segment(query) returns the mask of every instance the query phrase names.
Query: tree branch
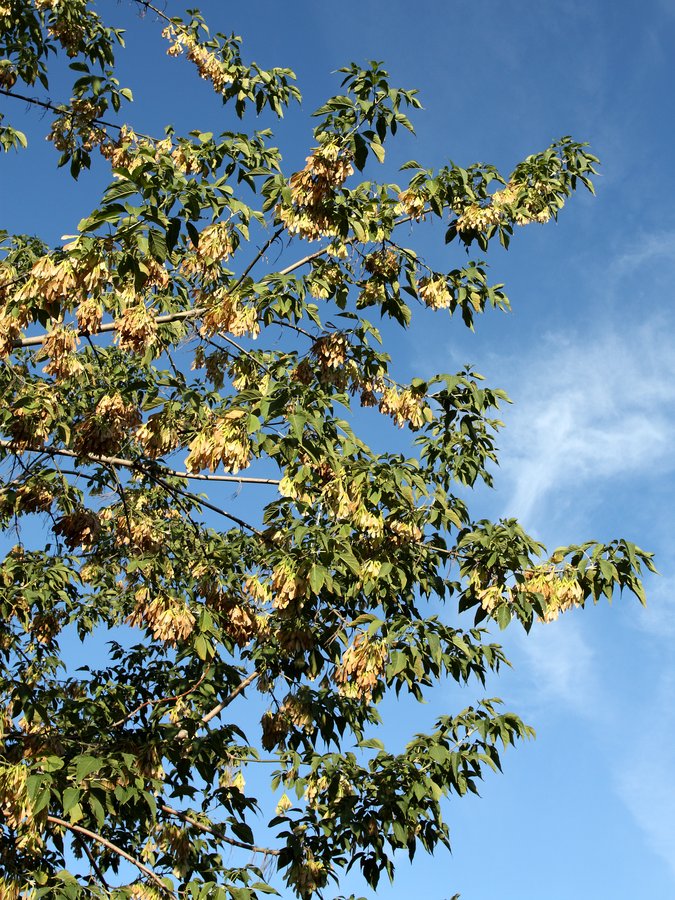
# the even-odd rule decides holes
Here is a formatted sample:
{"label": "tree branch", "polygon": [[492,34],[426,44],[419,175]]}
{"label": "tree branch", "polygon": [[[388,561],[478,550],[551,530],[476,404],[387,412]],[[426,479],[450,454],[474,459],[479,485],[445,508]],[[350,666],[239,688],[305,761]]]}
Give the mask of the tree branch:
{"label": "tree branch", "polygon": [[99,843],[103,846],[125,859],[153,881],[164,893],[170,897],[175,897],[174,891],[167,887],[158,875],[140,861],[115,844],[98,834],[84,827],[72,824],[58,817],[51,815],[47,815],[47,821],[64,828],[75,834],[87,837]]}
{"label": "tree branch", "polygon": [[141,469],[149,478],[169,492],[177,490],[184,497],[194,501],[196,503],[213,511],[238,525],[242,528],[247,530],[259,537],[264,537],[262,532],[239,517],[230,513],[198,495],[186,490],[172,488],[164,480],[153,473],[144,469]]}
{"label": "tree branch", "polygon": [[218,839],[230,845],[244,849],[254,853],[262,853],[266,855],[275,856],[280,855],[280,851],[275,849],[262,847],[240,841],[225,836],[213,827],[208,826],[193,818],[187,813],[177,810],[165,804],[159,803],[159,808],[168,814],[176,817],[202,831],[211,834]]}
{"label": "tree branch", "polygon": [[[260,673],[256,670],[240,682],[240,684],[229,694],[227,698],[213,708],[201,718],[201,725],[205,725],[221,712],[241,693],[251,684],[257,679]],[[188,736],[187,729],[181,729],[175,737],[182,740]]]}
{"label": "tree branch", "polygon": [[100,867],[88,845],[83,839],[81,835],[76,833],[75,835],[75,839],[77,843],[84,851],[96,876],[104,889],[109,890],[109,886]]}
{"label": "tree branch", "polygon": [[182,693],[172,696],[149,700],[142,703],[128,713],[122,718],[112,724],[112,728],[119,727],[135,715],[142,709],[148,706],[152,706],[175,701],[183,698],[196,690],[203,682],[206,676],[206,672],[204,672],[196,683]]}
{"label": "tree branch", "polygon": [[[68,105],[64,104],[59,105],[52,102],[21,94],[15,92],[4,88],[0,88],[0,94],[4,95],[11,98],[20,100],[25,102],[56,113],[61,115],[69,113]],[[124,126],[99,118],[92,119],[92,124],[121,130]],[[154,142],[157,140],[151,136],[135,131],[133,132],[138,136]]]}
{"label": "tree branch", "polygon": [[[83,455],[70,450],[49,447],[41,448],[26,448],[24,452],[30,452],[38,454],[46,454],[52,456],[62,456],[90,461],[145,472],[143,464],[122,458],[97,455]],[[184,471],[178,471],[153,463],[159,468],[165,476],[185,478],[191,480],[214,482],[244,483],[277,485],[281,482],[277,479],[271,479],[237,476],[195,474]],[[0,447],[15,451],[13,442],[5,439],[0,439]]]}
{"label": "tree branch", "polygon": [[[197,318],[208,311],[209,307],[203,306],[158,316],[153,320],[157,325]],[[281,277],[289,274],[308,263],[325,255],[329,250],[329,245],[300,259],[285,268],[273,273]],[[35,336],[16,339],[12,342],[12,346],[16,349],[24,347],[37,346],[41,345],[48,337],[47,332]],[[101,325],[96,334],[113,332],[117,330],[117,324],[113,321]],[[394,227],[413,220],[413,216],[405,216],[395,222]],[[254,260],[253,265],[259,259],[266,248],[263,248]],[[352,243],[356,238],[352,238],[345,243]],[[236,283],[238,285],[241,281],[242,276]],[[77,330],[76,334],[81,335],[81,331]],[[246,271],[250,271],[250,264]]]}

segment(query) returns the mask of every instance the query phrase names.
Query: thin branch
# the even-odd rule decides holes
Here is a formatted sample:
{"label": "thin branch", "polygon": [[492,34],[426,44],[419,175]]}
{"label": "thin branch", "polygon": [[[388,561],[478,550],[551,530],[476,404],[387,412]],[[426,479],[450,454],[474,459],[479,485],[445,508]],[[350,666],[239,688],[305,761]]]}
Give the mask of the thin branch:
{"label": "thin branch", "polygon": [[110,890],[109,886],[92,852],[86,842],[82,838],[82,836],[76,833],[75,835],[75,839],[77,843],[84,851],[96,876],[105,890]]}
{"label": "thin branch", "polygon": [[82,835],[95,841],[128,861],[149,878],[166,894],[171,897],[175,896],[174,892],[164,884],[158,875],[140,861],[115,844],[98,834],[84,827],[72,824],[56,816],[47,815],[47,821],[64,828],[76,834]]}
{"label": "thin branch", "polygon": [[150,10],[156,14],[160,18],[171,24],[174,24],[171,19],[166,13],[159,9],[147,0],[133,0],[136,4],[143,7],[148,10]]}
{"label": "thin branch", "polygon": [[184,497],[192,500],[196,503],[213,511],[243,528],[250,531],[258,537],[264,537],[262,532],[239,517],[228,512],[196,494],[185,490],[173,488],[162,479],[150,471],[142,469],[140,470],[167,491],[176,490]]}
{"label": "thin branch", "polygon": [[242,848],[254,853],[261,853],[271,856],[276,856],[280,855],[280,851],[275,849],[262,847],[240,841],[225,836],[213,827],[210,827],[195,819],[186,813],[175,809],[165,804],[159,804],[159,808],[163,811],[180,819],[184,822],[191,825],[201,831],[211,834],[219,840],[236,847]]}
{"label": "thin branch", "polygon": [[239,287],[247,276],[252,270],[257,263],[263,257],[266,252],[272,245],[283,233],[285,229],[283,226],[278,229],[275,232],[263,245],[235,283],[233,290]]}
{"label": "thin branch", "polygon": [[[237,349],[242,354],[251,360],[253,364],[262,370],[267,374],[271,376],[270,369],[263,363],[255,358],[256,357],[231,338],[224,334],[218,334],[219,339],[224,341]],[[205,337],[204,339],[209,345],[214,347],[219,351],[227,353],[228,351],[221,347],[212,340]]]}
{"label": "thin branch", "polygon": [[[209,310],[207,305],[190,309],[158,316],[153,320],[157,325],[197,318]],[[284,276],[314,260],[326,255],[329,251],[329,245],[308,255],[274,274],[278,276]],[[25,347],[42,345],[48,337],[47,332],[35,336],[13,340],[11,346],[15,349]],[[118,328],[117,323],[113,321],[101,325],[95,334],[114,332]],[[395,221],[394,227],[413,220],[413,216],[407,216]],[[351,238],[345,243],[353,243],[356,238]],[[80,335],[82,333],[77,329],[76,334]]]}
{"label": "thin branch", "polygon": [[[48,447],[40,448],[25,448],[22,452],[30,452],[55,456],[64,456],[79,459],[146,472],[142,463],[132,461],[123,458],[88,454],[84,455],[71,450]],[[277,479],[271,479],[237,476],[195,474],[184,471],[177,471],[153,462],[166,477],[176,477],[199,481],[262,484],[277,485],[281,482]],[[0,446],[13,451],[18,458],[17,449],[12,441],[0,439]]]}
{"label": "thin branch", "polygon": [[255,670],[236,687],[226,699],[216,706],[208,713],[202,717],[202,723],[206,724],[210,721],[224,709],[241,693],[258,678],[259,672]]}
{"label": "thin branch", "polygon": [[[241,681],[239,685],[229,694],[227,698],[213,708],[201,718],[201,725],[205,725],[221,712],[241,693],[251,684],[254,682],[259,675],[259,671],[255,671]],[[181,740],[187,737],[188,733],[186,729],[181,729],[177,735],[177,739]]]}
{"label": "thin branch", "polygon": [[[0,94],[4,95],[11,98],[20,100],[25,102],[56,113],[62,115],[70,113],[67,104],[58,104],[14,92],[0,87]],[[99,118],[95,118],[91,120],[92,124],[108,127],[121,130],[124,126]],[[157,138],[134,131],[135,134],[150,141],[156,142]]]}
{"label": "thin branch", "polygon": [[148,706],[152,706],[179,700],[193,692],[202,684],[206,676],[206,672],[204,672],[196,683],[182,693],[169,697],[165,697],[157,699],[148,700],[140,704],[134,709],[125,715],[123,718],[112,724],[112,728],[119,727],[131,718],[136,715],[139,711]]}

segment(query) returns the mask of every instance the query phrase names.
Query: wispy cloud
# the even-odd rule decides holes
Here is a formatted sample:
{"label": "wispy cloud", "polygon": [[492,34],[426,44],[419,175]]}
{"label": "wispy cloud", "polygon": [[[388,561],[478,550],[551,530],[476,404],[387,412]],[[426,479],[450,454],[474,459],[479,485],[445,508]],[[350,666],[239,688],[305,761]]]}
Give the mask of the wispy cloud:
{"label": "wispy cloud", "polygon": [[527,521],[542,504],[556,496],[577,495],[596,480],[628,475],[649,477],[675,466],[672,450],[675,434],[675,356],[667,331],[654,321],[623,335],[598,331],[574,338],[549,335],[537,355],[524,361],[516,373],[513,394],[517,402],[507,419],[508,427],[502,440],[501,479],[511,486],[506,512]]}
{"label": "wispy cloud", "polygon": [[508,427],[503,439],[502,470],[511,488],[507,511],[527,520],[549,499],[578,495],[599,480],[617,477],[649,478],[675,467],[675,355],[672,342],[675,323],[659,298],[670,295],[675,274],[675,231],[645,233],[618,252],[601,273],[594,273],[583,331],[547,335],[535,352],[511,362],[512,394],[517,404],[507,414]]}
{"label": "wispy cloud", "polygon": [[535,625],[530,633],[518,632],[511,655],[515,663],[518,676],[515,691],[517,701],[534,720],[540,720],[546,709],[560,710],[561,706],[578,715],[595,717],[602,704],[595,664],[595,653],[574,616],[568,615],[555,622],[544,625]]}
{"label": "wispy cloud", "polygon": [[662,858],[675,878],[675,819],[672,814],[675,807],[675,782],[672,775],[675,770],[675,712],[672,701],[675,684],[675,668],[670,667],[663,675],[653,703],[633,716],[633,729],[637,737],[629,741],[615,766],[614,779],[618,794],[630,812],[653,852]]}

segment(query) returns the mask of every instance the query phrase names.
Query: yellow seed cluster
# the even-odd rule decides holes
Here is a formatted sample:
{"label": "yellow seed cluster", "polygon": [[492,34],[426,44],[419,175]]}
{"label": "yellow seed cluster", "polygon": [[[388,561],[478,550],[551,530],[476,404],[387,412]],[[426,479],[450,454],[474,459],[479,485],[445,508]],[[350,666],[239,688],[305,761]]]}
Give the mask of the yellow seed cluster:
{"label": "yellow seed cluster", "polygon": [[263,605],[271,601],[272,596],[270,587],[268,583],[253,575],[250,574],[244,577],[243,587],[245,594],[251,598],[255,604]]}
{"label": "yellow seed cluster", "polygon": [[163,892],[156,888],[136,882],[127,886],[123,890],[128,890],[131,900],[162,900],[163,896]]}
{"label": "yellow seed cluster", "polygon": [[69,549],[73,550],[78,547],[88,548],[95,542],[101,530],[100,520],[95,512],[85,509],[80,509],[65,515],[58,519],[54,527],[55,534],[63,536],[65,542]]}
{"label": "yellow seed cluster", "polygon": [[366,634],[359,634],[343,654],[341,662],[335,669],[335,679],[342,695],[368,703],[372,700],[373,692],[384,673],[387,659],[387,650],[386,645],[383,641],[370,639]]}
{"label": "yellow seed cluster", "polygon": [[14,407],[10,428],[14,446],[18,449],[24,449],[42,446],[49,435],[58,405],[52,393],[52,385],[48,382],[41,382],[32,386],[33,394],[33,399],[37,401],[30,410],[20,406]]}
{"label": "yellow seed cluster", "polygon": [[451,304],[452,300],[452,296],[448,288],[446,280],[443,276],[432,276],[422,278],[418,283],[418,295],[429,308],[435,310],[448,308]]}
{"label": "yellow seed cluster", "polygon": [[476,594],[480,603],[484,610],[489,613],[493,612],[501,603],[510,599],[510,590],[499,585],[489,585],[488,587],[477,589]]}
{"label": "yellow seed cluster", "polygon": [[366,271],[380,279],[389,280],[393,280],[398,276],[399,270],[399,259],[396,253],[390,250],[384,249],[369,254],[364,261],[364,267]]}
{"label": "yellow seed cluster", "polygon": [[29,276],[23,284],[15,293],[13,299],[20,306],[25,306],[31,302],[39,301],[41,308],[49,311],[60,308],[61,304],[71,306],[74,299],[102,289],[109,279],[109,272],[106,262],[98,256],[90,254],[79,259],[71,255],[60,258],[48,255],[38,259],[32,267]]}
{"label": "yellow seed cluster", "polygon": [[21,332],[21,320],[15,316],[8,313],[0,313],[0,358],[6,358],[12,353],[14,346],[14,342],[19,339]]}
{"label": "yellow seed cluster", "polygon": [[100,154],[110,162],[112,168],[123,168],[133,172],[134,168],[140,164],[142,160],[137,151],[142,148],[146,149],[152,146],[146,141],[139,141],[134,131],[129,126],[123,125],[120,130],[115,140],[109,139],[100,145]]}
{"label": "yellow seed cluster", "polygon": [[359,506],[354,512],[351,517],[351,521],[355,528],[363,533],[368,537],[372,539],[377,539],[384,533],[384,521],[381,515],[373,513],[363,506]]}
{"label": "yellow seed cluster", "polygon": [[383,282],[375,278],[367,281],[360,292],[358,300],[359,305],[365,306],[376,305],[380,305],[387,299],[386,287]]}
{"label": "yellow seed cluster", "polygon": [[49,256],[44,256],[37,260],[31,268],[30,276],[15,295],[16,302],[22,303],[33,298],[38,295],[44,298],[47,303],[59,301],[68,297],[79,288],[78,279],[75,273],[72,259],[68,257],[59,260]]}
{"label": "yellow seed cluster", "polygon": [[273,597],[273,605],[275,609],[285,609],[305,596],[307,589],[307,580],[300,576],[288,561],[283,561],[273,568],[271,586]]}
{"label": "yellow seed cluster", "polygon": [[161,32],[163,37],[172,43],[166,53],[171,56],[178,56],[187,49],[187,58],[196,65],[201,78],[211,82],[216,92],[223,93],[233,82],[233,74],[230,68],[212,52],[198,43],[193,37],[184,31],[170,25]]}
{"label": "yellow seed cluster", "polygon": [[571,573],[560,572],[551,566],[532,570],[526,574],[525,585],[527,590],[541,594],[544,598],[545,603],[544,622],[549,622],[557,619],[560,614],[583,603],[583,592],[577,580]]}
{"label": "yellow seed cluster", "polygon": [[316,641],[311,631],[305,628],[287,627],[284,625],[278,629],[276,634],[279,645],[284,651],[290,654],[295,654],[299,652],[305,652],[315,646]]}
{"label": "yellow seed cluster", "polygon": [[425,413],[426,405],[423,398],[409,389],[400,390],[395,387],[389,387],[384,390],[379,403],[379,408],[382,413],[391,416],[398,427],[403,427],[407,424],[413,430],[421,427],[426,420]]}
{"label": "yellow seed cluster", "polygon": [[341,150],[336,142],[329,141],[316,148],[306,159],[306,164],[303,170],[292,175],[290,181],[292,201],[300,206],[309,207],[319,205],[334,193],[354,171],[350,160]]}
{"label": "yellow seed cluster", "polygon": [[99,302],[91,298],[83,301],[78,307],[76,313],[79,331],[83,335],[92,335],[98,333],[102,324],[103,310]]}
{"label": "yellow seed cluster", "polygon": [[[84,31],[83,27],[65,19],[67,18],[57,18],[48,29],[48,34],[57,39],[66,52],[69,57],[75,57],[84,38]],[[49,5],[51,9],[58,13],[58,5],[56,0]]]}
{"label": "yellow seed cluster", "polygon": [[198,299],[198,303],[207,305],[207,310],[204,314],[202,320],[202,332],[209,337],[224,331],[238,337],[248,335],[254,338],[259,334],[260,327],[256,308],[252,305],[243,304],[237,294],[229,292],[223,288],[209,294],[201,295]]}
{"label": "yellow seed cluster", "polygon": [[261,717],[262,735],[261,743],[264,749],[271,751],[276,747],[284,744],[289,731],[289,724],[285,717],[279,712],[275,713],[268,711]]}
{"label": "yellow seed cluster", "polygon": [[17,833],[16,848],[34,852],[38,851],[42,844],[41,834],[37,823],[34,818],[32,806],[29,798],[27,781],[28,769],[21,763],[0,765],[0,814],[3,818],[5,826]]}
{"label": "yellow seed cluster", "polygon": [[[316,299],[328,299],[341,282],[343,277],[341,267],[336,263],[323,263],[318,271],[312,273],[307,283],[310,294]],[[319,284],[319,279],[324,282]]]}
{"label": "yellow seed cluster", "polygon": [[26,513],[45,512],[50,509],[54,496],[53,488],[46,482],[42,482],[38,479],[32,479],[28,482],[17,487],[15,493],[16,497],[15,501],[17,509]]}
{"label": "yellow seed cluster", "polygon": [[195,618],[185,600],[171,595],[164,591],[159,591],[154,595],[148,587],[140,587],[135,594],[136,605],[133,613],[126,619],[129,625],[149,628],[155,639],[174,645],[186,639],[194,628]]}
{"label": "yellow seed cluster", "polygon": [[409,188],[399,194],[398,198],[399,206],[399,211],[409,216],[418,221],[424,218],[424,212],[426,204],[426,197],[421,193]]}
{"label": "yellow seed cluster", "polygon": [[532,185],[509,182],[504,189],[493,194],[487,205],[471,204],[466,207],[457,218],[457,232],[476,231],[484,231],[504,220],[511,218],[517,225],[525,225],[532,222],[545,223],[551,218],[551,213],[549,201],[552,197],[543,183],[538,182]]}
{"label": "yellow seed cluster", "polygon": [[180,145],[171,152],[171,157],[177,169],[187,175],[201,173],[205,174],[208,170],[207,166],[197,157],[192,149],[184,145]]}
{"label": "yellow seed cluster", "polygon": [[335,192],[354,171],[349,157],[341,151],[337,142],[328,141],[314,150],[307,158],[305,168],[291,176],[290,182],[292,205],[287,207],[281,206],[276,209],[279,217],[289,231],[309,240],[315,240],[325,236],[333,236],[337,233],[327,203],[334,196]]}
{"label": "yellow seed cluster", "polygon": [[293,806],[292,802],[289,798],[286,793],[283,793],[277,804],[276,809],[276,815],[281,816],[289,809]]}
{"label": "yellow seed cluster", "polygon": [[347,357],[348,345],[346,337],[340,333],[332,333],[323,336],[316,340],[312,346],[312,354],[319,368],[319,377],[323,380],[331,380],[334,373],[344,365]]}
{"label": "yellow seed cluster", "polygon": [[228,223],[217,223],[206,227],[201,233],[196,253],[199,260],[203,263],[221,262],[227,260],[233,252],[233,235],[231,227]]}
{"label": "yellow seed cluster", "polygon": [[419,543],[422,537],[422,531],[415,523],[407,522],[395,519],[387,519],[386,526],[391,538],[391,542],[396,546],[400,546],[412,543]]}
{"label": "yellow seed cluster", "polygon": [[53,143],[55,148],[60,151],[72,152],[79,146],[86,151],[91,151],[94,147],[102,145],[107,139],[107,133],[104,128],[96,124],[96,120],[101,116],[101,110],[98,105],[87,99],[76,99],[71,101],[70,109],[53,119],[47,139]]}
{"label": "yellow seed cluster", "polygon": [[174,422],[163,412],[153,414],[137,428],[135,436],[145,455],[155,459],[173,451],[178,447],[180,440]]}
{"label": "yellow seed cluster", "polygon": [[135,406],[126,402],[118,392],[101,398],[94,409],[78,426],[75,437],[75,448],[77,452],[86,455],[112,455],[119,451],[124,443],[140,423],[140,415]]}
{"label": "yellow seed cluster", "polygon": [[155,312],[150,310],[142,301],[126,306],[123,310],[120,318],[115,321],[117,343],[121,349],[130,351],[135,353],[142,354],[157,342],[157,326]]}
{"label": "yellow seed cluster", "polygon": [[57,326],[50,331],[42,345],[38,358],[49,360],[43,368],[44,373],[52,376],[57,380],[65,379],[73,376],[82,371],[82,366],[75,351],[78,342],[76,332],[72,327]]}
{"label": "yellow seed cluster", "polygon": [[242,417],[244,413],[240,410],[232,410],[211,423],[203,430],[197,433],[189,445],[189,453],[185,465],[189,472],[196,473],[208,468],[213,472],[221,463],[226,471],[233,473],[245,468],[250,464],[251,446]]}
{"label": "yellow seed cluster", "polygon": [[187,862],[190,854],[191,844],[190,838],[188,833],[185,829],[173,824],[168,823],[163,825],[158,835],[157,843],[160,848],[168,853],[173,861],[173,874],[177,877],[183,877],[187,868]]}
{"label": "yellow seed cluster", "polygon": [[221,623],[226,633],[240,647],[247,646],[259,630],[257,618],[253,612],[245,606],[241,604],[230,604],[226,605]]}

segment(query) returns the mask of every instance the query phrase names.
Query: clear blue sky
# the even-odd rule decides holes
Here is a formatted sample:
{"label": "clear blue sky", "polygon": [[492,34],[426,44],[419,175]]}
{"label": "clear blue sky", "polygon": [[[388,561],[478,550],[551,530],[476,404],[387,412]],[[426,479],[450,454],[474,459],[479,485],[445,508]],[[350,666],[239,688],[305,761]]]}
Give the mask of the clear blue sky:
{"label": "clear blue sky", "polygon": [[[649,580],[649,609],[628,598],[568,616],[525,637],[514,629],[502,635],[515,667],[489,688],[538,730],[537,740],[505,754],[505,775],[487,780],[481,798],[454,802],[447,808],[455,852],[401,864],[395,887],[383,884],[378,896],[400,900],[416,895],[442,900],[460,891],[463,900],[630,900],[675,898],[675,578],[674,516],[675,422],[675,231],[672,86],[675,82],[675,1],[598,1],[452,0],[311,2],[236,4],[211,1],[201,7],[214,29],[243,34],[247,58],[295,68],[306,102],[275,131],[291,165],[300,164],[310,144],[309,112],[338,87],[332,71],[351,60],[384,59],[399,85],[419,88],[425,109],[415,120],[418,136],[391,153],[393,163],[413,156],[426,165],[484,160],[508,170],[525,155],[566,134],[588,141],[603,163],[596,198],[578,195],[563,212],[559,224],[520,231],[509,252],[490,255],[493,279],[505,282],[515,310],[510,316],[488,314],[472,335],[448,320],[421,318],[398,350],[401,375],[451,371],[469,361],[516,401],[507,412],[496,491],[476,498],[478,513],[515,516],[551,547],[586,538],[624,536],[655,552],[662,577]],[[151,14],[143,23],[125,4],[105,0],[100,9],[130,29],[124,75],[137,94],[128,119],[142,132],[157,133],[170,121],[180,130],[238,127],[184,62],[168,59]],[[69,232],[97,200],[98,174],[83,175],[77,187],[53,170],[53,151],[40,140],[47,124],[31,112],[23,125],[33,139],[29,153],[0,159],[1,227],[40,233],[51,241]],[[455,710],[469,700],[452,685],[437,690],[429,706],[418,708],[412,730],[428,728],[438,713]],[[458,258],[430,244],[429,253],[439,267]],[[167,0],[167,13],[180,13],[180,4]],[[396,725],[389,725],[392,740],[404,739]],[[343,889],[362,891],[356,880]]]}

